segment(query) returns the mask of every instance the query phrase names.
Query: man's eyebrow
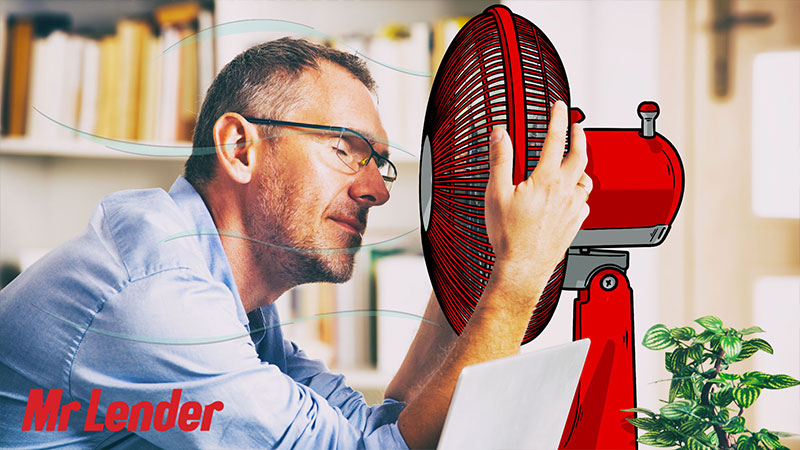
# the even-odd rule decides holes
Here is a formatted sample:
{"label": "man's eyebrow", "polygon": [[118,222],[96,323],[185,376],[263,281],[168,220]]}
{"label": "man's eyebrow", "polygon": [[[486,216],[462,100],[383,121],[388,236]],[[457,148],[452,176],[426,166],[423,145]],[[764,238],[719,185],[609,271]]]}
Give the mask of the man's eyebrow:
{"label": "man's eyebrow", "polygon": [[374,149],[375,143],[385,144],[387,150],[374,150],[382,157],[387,160],[391,157],[390,146],[388,140],[380,138],[369,132],[361,129],[351,128],[351,130],[356,131],[368,140]]}

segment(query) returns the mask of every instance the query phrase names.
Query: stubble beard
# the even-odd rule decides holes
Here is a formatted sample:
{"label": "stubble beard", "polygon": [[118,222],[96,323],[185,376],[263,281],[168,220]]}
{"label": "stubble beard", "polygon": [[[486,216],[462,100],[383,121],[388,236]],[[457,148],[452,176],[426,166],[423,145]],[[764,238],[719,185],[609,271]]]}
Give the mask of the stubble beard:
{"label": "stubble beard", "polygon": [[[257,204],[251,206],[252,213],[247,216],[245,223],[248,235],[262,242],[256,243],[256,263],[262,271],[274,273],[290,285],[320,282],[341,283],[350,279],[353,272],[354,256],[360,247],[362,239],[359,235],[343,232],[334,234],[335,239],[326,238],[325,229],[317,229],[318,225],[304,206],[315,199],[315,193],[292,180],[281,177],[272,171],[267,171],[260,183],[261,195]],[[366,223],[366,211],[355,214]]]}

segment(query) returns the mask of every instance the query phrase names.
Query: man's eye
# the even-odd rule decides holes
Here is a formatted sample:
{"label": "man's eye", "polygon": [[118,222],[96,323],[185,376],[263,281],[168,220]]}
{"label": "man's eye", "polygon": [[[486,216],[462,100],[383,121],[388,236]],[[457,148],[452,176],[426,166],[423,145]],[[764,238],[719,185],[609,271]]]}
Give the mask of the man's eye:
{"label": "man's eye", "polygon": [[338,145],[339,146],[334,146],[333,149],[339,157],[349,157],[350,153],[348,149],[344,146]]}

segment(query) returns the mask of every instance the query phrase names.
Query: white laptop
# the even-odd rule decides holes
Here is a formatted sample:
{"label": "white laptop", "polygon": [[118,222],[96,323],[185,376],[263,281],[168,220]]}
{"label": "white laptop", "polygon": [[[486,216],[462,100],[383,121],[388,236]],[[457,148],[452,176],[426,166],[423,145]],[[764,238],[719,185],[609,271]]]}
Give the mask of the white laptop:
{"label": "white laptop", "polygon": [[576,390],[589,347],[589,338],[575,342],[465,367],[459,377],[446,419],[438,447],[439,450],[461,449],[511,449],[544,450],[557,449]]}

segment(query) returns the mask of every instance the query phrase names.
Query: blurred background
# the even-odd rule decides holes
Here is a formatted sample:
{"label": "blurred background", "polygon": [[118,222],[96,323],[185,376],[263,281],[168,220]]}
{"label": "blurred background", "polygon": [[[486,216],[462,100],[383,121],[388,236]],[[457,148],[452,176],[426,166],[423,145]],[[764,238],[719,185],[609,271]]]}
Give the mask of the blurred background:
{"label": "blurred background", "polygon": [[[0,15],[0,49],[2,56],[2,137],[0,141],[0,258],[3,284],[52,248],[82,232],[101,197],[120,189],[170,187],[188,154],[194,120],[206,90],[217,71],[241,51],[257,43],[290,34],[366,55],[379,87],[379,105],[399,173],[389,203],[373,211],[353,279],[343,285],[308,285],[295,288],[278,301],[286,335],[342,373],[376,403],[401,361],[420,321],[402,315],[314,318],[325,313],[379,308],[421,315],[431,289],[420,247],[418,201],[418,159],[423,118],[432,77],[449,42],[464,22],[493,2],[482,1],[174,1],[3,0]],[[669,388],[662,354],[641,347],[642,334],[656,322],[679,327],[710,313],[736,328],[760,325],[776,354],[759,353],[740,368],[800,376],[800,27],[800,2],[732,0],[700,1],[511,1],[502,2],[540,27],[559,51],[569,79],[572,102],[586,113],[585,127],[639,127],[636,106],[645,99],[660,103],[657,130],[674,144],[682,158],[687,180],[682,206],[665,243],[655,248],[632,249],[628,274],[634,293],[638,397],[639,405],[657,409]],[[784,391],[764,391],[748,415],[748,427],[800,433],[800,387]],[[524,352],[571,340],[573,292],[564,292],[551,324]],[[113,139],[153,145],[107,147],[105,142],[70,129]],[[161,52],[203,29],[202,39]],[[239,20],[238,26],[210,29]],[[157,156],[168,145],[172,156]]]}

